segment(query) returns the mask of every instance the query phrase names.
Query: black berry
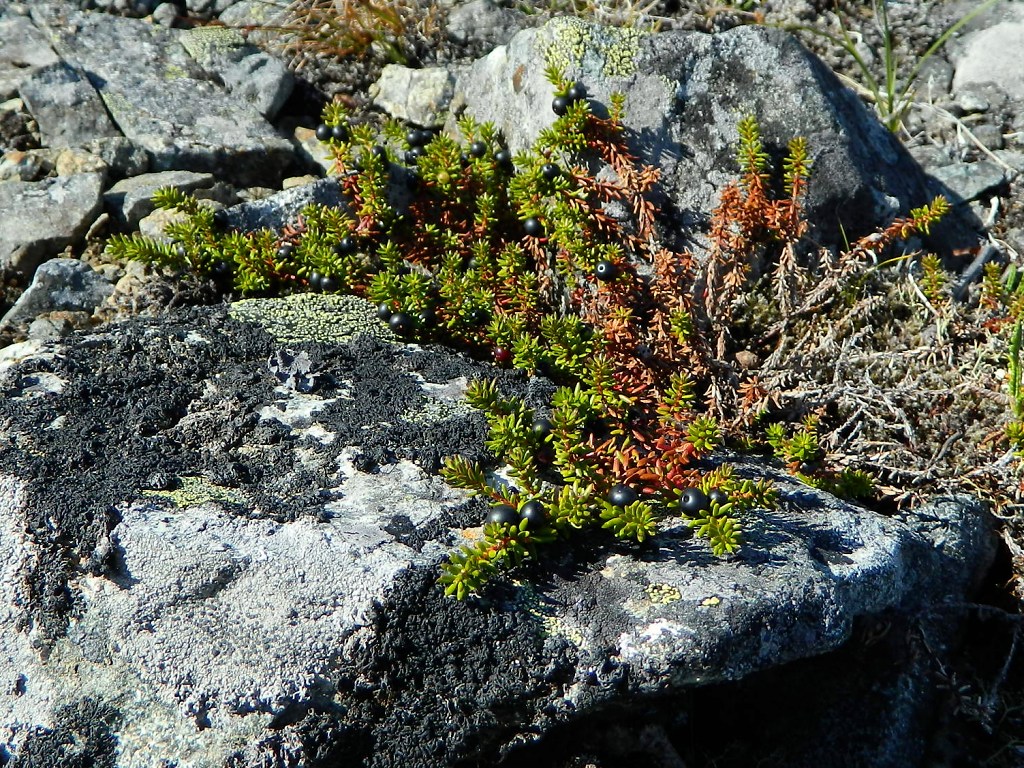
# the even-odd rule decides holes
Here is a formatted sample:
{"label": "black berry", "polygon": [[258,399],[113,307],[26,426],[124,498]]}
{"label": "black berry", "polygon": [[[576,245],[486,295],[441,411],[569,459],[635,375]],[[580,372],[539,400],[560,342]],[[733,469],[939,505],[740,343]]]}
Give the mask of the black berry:
{"label": "black berry", "polygon": [[534,435],[539,439],[543,440],[551,433],[553,425],[551,423],[547,418],[539,417],[533,421],[532,428]]}
{"label": "black berry", "polygon": [[495,162],[501,167],[509,170],[513,169],[512,155],[509,151],[503,149],[495,153]]}
{"label": "black berry", "polygon": [[425,141],[421,131],[418,129],[410,129],[406,135],[406,142],[411,147],[415,147],[423,145]]}
{"label": "black berry", "polygon": [[530,217],[523,222],[524,230],[528,236],[535,237],[543,236],[544,230],[542,223],[536,217]]}
{"label": "black berry", "polygon": [[390,329],[398,336],[405,336],[412,332],[413,328],[412,318],[406,313],[400,311],[391,315],[388,321]]}
{"label": "black berry", "polygon": [[639,497],[635,490],[623,484],[617,484],[610,491],[608,497],[608,502],[615,506],[624,507],[638,500]]}
{"label": "black berry", "polygon": [[534,528],[543,525],[547,520],[547,513],[543,503],[538,500],[534,499],[525,503],[521,508],[519,514],[521,519],[527,521],[529,527]]}
{"label": "black berry", "polygon": [[420,311],[417,315],[417,319],[421,328],[430,328],[437,324],[437,317],[435,311],[432,309],[427,308]]}
{"label": "black berry", "polygon": [[555,164],[551,163],[547,163],[542,166],[541,171],[542,177],[548,181],[552,181],[558,177],[561,173],[560,168]]}
{"label": "black berry", "polygon": [[384,321],[389,321],[394,312],[390,303],[388,302],[381,302],[377,308],[377,314],[378,318]]}
{"label": "black berry", "polygon": [[315,133],[317,139],[322,142],[328,141],[332,135],[332,128],[324,123],[317,126]]}
{"label": "black berry", "polygon": [[609,260],[602,260],[597,263],[595,270],[595,275],[599,280],[606,281],[614,280],[618,276],[619,272],[618,268],[615,263]]}
{"label": "black berry", "polygon": [[278,248],[276,252],[276,256],[280,259],[285,259],[290,257],[294,251],[294,245],[288,243],[284,243]]}
{"label": "black berry", "polygon": [[555,114],[559,116],[565,115],[568,109],[569,101],[565,96],[556,96],[552,102],[552,109]]}
{"label": "black berry", "polygon": [[355,249],[355,241],[349,236],[344,236],[334,247],[335,254],[340,256],[352,253]]}
{"label": "black berry", "polygon": [[183,244],[180,243],[175,246],[175,252],[176,256],[180,259],[186,259],[188,255],[188,252],[186,248]]}
{"label": "black berry", "polygon": [[322,292],[334,292],[338,290],[340,286],[338,279],[331,276],[324,276],[321,280],[320,287]]}
{"label": "black berry", "polygon": [[331,137],[334,141],[343,142],[348,139],[348,132],[345,126],[339,124],[332,127],[331,130]]}
{"label": "black berry", "polygon": [[519,522],[519,514],[512,506],[503,504],[492,508],[488,513],[485,519],[485,524],[499,524],[514,525]]}
{"label": "black berry", "polygon": [[695,487],[691,487],[684,490],[680,499],[680,508],[682,512],[688,515],[695,515],[708,509],[710,504],[709,497],[700,489]]}
{"label": "black berry", "polygon": [[468,319],[471,324],[476,325],[481,325],[489,321],[490,317],[490,313],[484,308],[477,307],[472,309],[468,314]]}
{"label": "black berry", "polygon": [[387,162],[388,158],[388,154],[386,148],[380,145],[374,145],[371,150],[372,154],[384,161]]}
{"label": "black berry", "polygon": [[720,506],[725,505],[729,499],[727,494],[723,491],[721,489],[715,488],[708,494],[709,501],[717,504]]}
{"label": "black berry", "polygon": [[479,141],[473,141],[469,147],[469,155],[478,158],[482,157],[486,154],[487,148],[486,143]]}
{"label": "black berry", "polygon": [[324,277],[317,271],[312,271],[308,279],[308,284],[311,291],[318,292],[321,290],[321,284]]}
{"label": "black berry", "polygon": [[581,81],[576,81],[571,85],[566,94],[566,96],[570,102],[576,102],[586,98],[588,94],[585,86]]}

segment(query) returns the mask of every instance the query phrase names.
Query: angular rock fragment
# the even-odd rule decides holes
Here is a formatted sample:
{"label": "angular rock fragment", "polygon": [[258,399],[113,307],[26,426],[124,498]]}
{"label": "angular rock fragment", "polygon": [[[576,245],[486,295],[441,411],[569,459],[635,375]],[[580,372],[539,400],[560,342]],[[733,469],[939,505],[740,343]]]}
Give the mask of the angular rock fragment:
{"label": "angular rock fragment", "polygon": [[58,64],[60,60],[48,43],[45,37],[27,17],[15,14],[11,14],[0,17],[0,101],[4,101],[15,96],[22,84],[37,70]]}
{"label": "angular rock fragment", "polygon": [[44,145],[52,147],[79,146],[100,138],[120,136],[119,132],[110,119],[103,103],[96,91],[86,78],[64,63],[60,63],[36,70],[21,86],[20,91],[28,109],[37,122]]}
{"label": "angular rock fragment", "polygon": [[152,25],[140,20],[77,11],[69,8],[41,5],[32,9],[34,18],[66,61],[86,73],[122,133],[150,154],[152,170],[188,170],[213,173],[241,184],[275,183],[292,158],[291,144],[278,135],[254,107],[230,96],[205,73],[177,41],[178,31]]}
{"label": "angular rock fragment", "polygon": [[39,264],[61,252],[66,246],[78,241],[82,237],[101,210],[103,174],[84,173],[66,177],[50,178],[34,182],[11,182],[0,184],[0,209],[5,213],[0,218],[0,267],[31,275]]}
{"label": "angular rock fragment", "polygon": [[118,182],[108,189],[104,196],[105,205],[112,213],[119,224],[128,229],[134,229],[142,218],[153,212],[154,208],[152,197],[158,189],[170,187],[186,192],[211,186],[215,180],[214,175],[185,171],[165,171],[135,176]]}

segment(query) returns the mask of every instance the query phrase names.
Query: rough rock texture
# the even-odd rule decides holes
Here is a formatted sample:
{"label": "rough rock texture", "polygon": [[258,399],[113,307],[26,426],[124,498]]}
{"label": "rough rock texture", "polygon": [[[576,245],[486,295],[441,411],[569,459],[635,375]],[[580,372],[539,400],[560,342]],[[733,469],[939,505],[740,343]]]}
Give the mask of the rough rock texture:
{"label": "rough rock texture", "polygon": [[312,203],[336,207],[348,206],[336,179],[326,178],[310,184],[285,190],[266,198],[240,204],[224,211],[223,226],[248,232],[265,226],[277,231],[288,223],[292,223],[304,207]]}
{"label": "rough rock texture", "polygon": [[32,19],[45,30],[56,49],[67,62],[81,69],[99,93],[116,124],[125,135],[150,154],[152,170],[189,170],[213,173],[242,184],[275,182],[291,159],[291,148],[252,106],[231,97],[202,70],[175,39],[176,32],[135,19],[104,16],[41,4],[32,8]]}
{"label": "rough rock texture", "polygon": [[14,305],[0,320],[0,328],[22,322],[47,312],[58,311],[85,311],[91,313],[114,290],[110,281],[95,272],[88,264],[76,259],[57,258],[40,265],[31,284]]}
{"label": "rough rock texture", "polygon": [[492,0],[472,0],[454,7],[449,14],[445,31],[449,39],[461,45],[473,44],[485,50],[491,50],[496,46],[506,44],[524,25],[526,17],[522,12],[516,9],[503,7]]}
{"label": "rough rock texture", "polygon": [[446,68],[433,68],[413,69],[398,65],[390,64],[385,66],[378,81],[370,91],[375,104],[395,117],[423,127],[437,127],[442,124],[454,90],[456,76]]}
{"label": "rough rock texture", "polygon": [[757,116],[769,152],[777,163],[789,140],[797,136],[806,137],[814,167],[806,204],[815,242],[840,245],[843,231],[847,237],[863,234],[933,197],[922,173],[893,135],[868,114],[863,104],[817,59],[786,33],[762,27],[740,27],[716,35],[679,31],[645,35],[634,29],[602,28],[577,19],[558,18],[537,29],[526,30],[479,61],[459,78],[452,108],[498,125],[513,152],[526,148],[555,118],[550,106],[554,91],[543,74],[546,64],[558,64],[568,79],[584,81],[596,111],[605,109],[613,92],[625,93],[625,123],[629,139],[644,161],[660,166],[670,202],[679,212],[677,225],[684,233],[702,224],[717,202],[717,192],[736,176],[737,121],[746,113]]}
{"label": "rough rock texture", "polygon": [[[650,545],[639,549],[595,535],[552,550],[513,580],[495,584],[485,599],[460,603],[444,598],[435,582],[439,558],[482,520],[482,508],[435,476],[441,456],[456,452],[482,459],[484,420],[460,400],[468,379],[487,374],[536,408],[550,396],[551,386],[441,350],[396,344],[366,302],[351,298],[305,295],[279,300],[254,300],[128,324],[59,344],[25,343],[0,352],[0,567],[4,568],[0,660],[13,684],[0,694],[0,741],[11,754],[54,766],[84,751],[106,766],[150,768],[168,757],[192,766],[452,766],[466,760],[486,762],[542,735],[616,721],[700,715],[683,702],[739,679],[756,688],[756,672],[834,651],[848,641],[856,626],[888,615],[900,622],[962,599],[993,553],[988,519],[976,502],[948,498],[905,517],[882,517],[815,492],[776,472],[737,459],[738,472],[774,477],[783,498],[778,508],[748,515],[746,548],[736,558],[717,559],[678,522],[666,521]],[[849,725],[851,743],[829,744],[872,765],[911,765],[922,747],[933,690],[926,671],[908,666],[895,681],[889,656],[858,672],[872,711]],[[764,749],[785,751],[794,766],[823,764],[813,741],[780,732]],[[821,682],[846,673],[816,667]],[[93,741],[65,738],[68,732],[93,734]]]}
{"label": "rough rock texture", "polygon": [[86,78],[64,63],[60,63],[39,69],[21,85],[20,92],[29,110],[37,122],[43,143],[49,147],[70,146],[79,146],[101,138],[121,135],[110,119],[99,95]]}
{"label": "rough rock texture", "polygon": [[39,69],[57,64],[60,59],[48,44],[45,38],[27,18],[13,14],[4,16],[0,7],[0,88],[0,102],[14,97],[24,81]]}
{"label": "rough rock texture", "polygon": [[121,225],[133,230],[142,218],[150,214],[155,209],[151,198],[157,190],[166,187],[172,187],[184,192],[191,192],[197,189],[211,187],[215,179],[213,175],[183,171],[165,171],[137,176],[117,182],[104,195],[104,203]]}
{"label": "rough rock texture", "polygon": [[0,184],[0,211],[5,212],[0,218],[0,267],[31,275],[39,264],[46,259],[55,256],[69,244],[78,241],[101,210],[103,175],[95,173],[85,173],[67,177],[49,178],[35,182],[11,182]]}
{"label": "rough rock texture", "polygon": [[1024,11],[1018,4],[1008,3],[997,9],[1007,17],[1001,22],[973,32],[968,35],[954,47],[954,61],[956,68],[952,86],[955,93],[972,85],[989,83],[996,85],[1018,103],[1024,102],[1024,63],[1020,56],[1009,53],[1019,49],[1024,38]]}
{"label": "rough rock texture", "polygon": [[283,63],[247,43],[240,33],[230,28],[211,26],[191,29],[181,35],[181,43],[192,57],[209,72],[217,74],[231,93],[253,106],[270,121],[274,118],[291,93],[294,86],[294,77]]}

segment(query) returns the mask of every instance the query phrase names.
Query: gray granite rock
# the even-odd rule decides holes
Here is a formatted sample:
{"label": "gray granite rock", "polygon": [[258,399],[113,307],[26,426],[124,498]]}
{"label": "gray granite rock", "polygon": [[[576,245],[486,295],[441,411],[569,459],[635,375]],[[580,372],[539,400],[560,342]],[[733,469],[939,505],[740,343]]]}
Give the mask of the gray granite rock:
{"label": "gray granite rock", "polygon": [[525,148],[556,118],[550,108],[554,90],[543,74],[546,64],[559,65],[567,78],[583,80],[599,113],[607,107],[612,91],[625,94],[625,134],[642,159],[660,167],[667,194],[679,215],[671,225],[686,232],[700,228],[723,186],[736,178],[737,123],[745,113],[756,116],[769,153],[782,153],[792,137],[805,136],[814,165],[806,203],[814,241],[838,247],[847,238],[868,232],[931,198],[923,175],[898,141],[828,69],[793,38],[778,30],[745,25],[716,35],[679,31],[649,34],[630,28],[602,28],[574,18],[557,18],[537,29],[527,29],[477,62],[459,78],[452,109],[496,124],[514,153]]}
{"label": "gray granite rock", "polygon": [[272,120],[289,97],[294,86],[294,77],[282,62],[246,42],[240,33],[231,28],[218,26],[199,26],[185,32],[180,36],[181,43],[192,57],[209,73],[216,73],[231,93],[253,106],[268,120]]}
{"label": "gray granite rock", "polygon": [[152,15],[154,23],[167,27],[172,27],[176,22],[180,14],[180,10],[177,5],[167,2],[161,2],[153,11]]}
{"label": "gray granite rock", "polygon": [[335,207],[346,207],[347,203],[336,180],[327,178],[304,186],[290,188],[266,198],[243,203],[226,209],[224,213],[224,226],[248,232],[265,227],[275,230],[279,230],[288,223],[292,223],[304,207],[312,203]]}
{"label": "gray granite rock", "polygon": [[[475,601],[445,599],[436,581],[440,559],[480,525],[482,509],[431,473],[441,455],[483,456],[483,420],[461,399],[468,379],[491,374],[529,402],[546,390],[453,353],[396,345],[366,302],[341,296],[301,295],[279,300],[252,300],[153,321],[138,320],[62,344],[29,343],[0,352],[0,440],[16,441],[19,451],[0,451],[0,662],[20,684],[19,695],[0,695],[0,744],[14,757],[30,753],[57,766],[66,732],[107,723],[90,757],[114,768],[150,768],[171,754],[182,765],[247,767],[307,764],[315,754],[370,768],[438,768],[495,761],[510,748],[575,726],[587,731],[698,716],[705,691],[724,691],[733,741],[744,738],[745,683],[777,669],[782,681],[758,699],[763,712],[790,710],[803,727],[762,736],[755,747],[792,758],[787,765],[914,765],[936,689],[919,652],[916,663],[876,654],[856,665],[845,651],[855,627],[878,621],[920,627],[927,618],[963,602],[995,551],[989,516],[970,498],[946,498],[903,516],[884,516],[838,501],[761,464],[730,456],[741,475],[770,477],[780,490],[780,506],[745,515],[745,547],[736,557],[715,558],[679,520],[664,520],[652,545],[641,549],[598,538],[571,542]],[[820,693],[841,682],[844,697],[862,684],[851,701],[825,743],[812,725]],[[314,393],[283,385],[266,361],[303,357],[305,373],[320,383]],[[913,632],[895,631],[890,641],[909,654]],[[955,630],[955,613],[944,614],[933,640]],[[825,762],[825,748],[851,760]]]}
{"label": "gray granite rock", "polygon": [[96,139],[121,135],[107,114],[103,103],[96,91],[86,78],[64,63],[58,63],[35,71],[21,86],[20,93],[29,111],[37,122],[43,143],[50,147],[69,146],[79,146]]}
{"label": "gray granite rock", "polygon": [[446,27],[446,33],[450,40],[459,44],[489,50],[499,45],[504,45],[524,26],[525,16],[520,10],[503,7],[492,0],[472,0],[454,7],[449,14]]}
{"label": "gray granite rock", "polygon": [[121,180],[108,189],[104,194],[104,205],[121,226],[130,230],[134,230],[142,218],[153,212],[154,208],[152,201],[153,194],[160,188],[172,187],[184,192],[193,192],[198,189],[212,186],[215,179],[214,175],[185,171],[165,171],[145,174]]}
{"label": "gray granite rock", "polygon": [[132,141],[122,136],[97,139],[85,144],[82,148],[98,157],[106,163],[113,177],[120,178],[136,176],[145,173],[149,168],[149,156],[147,152]]}
{"label": "gray granite rock", "polygon": [[980,160],[972,163],[956,163],[936,168],[930,169],[930,175],[942,185],[942,191],[955,203],[977,200],[987,193],[994,193],[1007,184],[1006,170],[991,161]]}
{"label": "gray granite rock", "polygon": [[113,286],[111,282],[96,272],[86,263],[76,259],[56,258],[46,262],[37,269],[32,282],[15,304],[0,320],[0,328],[29,323],[39,315],[54,312],[91,312],[113,292]]}
{"label": "gray granite rock", "polygon": [[224,12],[235,4],[238,0],[185,0],[185,4],[188,11],[201,16],[218,15]]}
{"label": "gray granite rock", "polygon": [[423,127],[437,127],[443,123],[454,92],[455,76],[452,70],[442,67],[421,68],[416,69],[389,63],[384,68],[378,81],[371,87],[370,92],[375,104],[396,118],[408,121]]}
{"label": "gray granite rock", "polygon": [[1006,17],[1000,22],[969,33],[954,49],[953,62],[955,66],[952,88],[955,93],[971,85],[990,83],[996,84],[1017,104],[1024,104],[1024,62],[1021,57],[1012,53],[1020,50],[1024,36],[1024,10],[1014,3],[1002,4],[1000,10]]}
{"label": "gray granite rock", "polygon": [[67,177],[50,178],[34,182],[10,182],[0,185],[0,210],[5,212],[0,218],[0,268],[11,269],[31,276],[42,261],[57,255],[68,245],[78,241],[82,237],[101,210],[103,176],[94,172]]}
{"label": "gray granite rock", "polygon": [[15,14],[0,16],[0,101],[4,101],[15,96],[23,82],[39,69],[58,64],[59,58],[49,45],[45,37],[32,23],[28,18]]}
{"label": "gray granite rock", "polygon": [[179,33],[135,19],[115,17],[42,4],[32,8],[33,17],[65,60],[87,73],[121,132],[150,155],[152,170],[189,170],[212,173],[243,184],[276,181],[292,158],[291,148],[253,107],[229,95],[201,69],[176,40]]}

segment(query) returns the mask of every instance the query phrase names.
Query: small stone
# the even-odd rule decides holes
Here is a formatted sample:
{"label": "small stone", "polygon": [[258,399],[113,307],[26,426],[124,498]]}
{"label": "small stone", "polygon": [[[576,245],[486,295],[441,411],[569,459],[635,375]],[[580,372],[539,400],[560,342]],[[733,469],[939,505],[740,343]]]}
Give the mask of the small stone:
{"label": "small stone", "polygon": [[431,67],[415,69],[394,64],[388,64],[384,68],[379,79],[370,89],[373,102],[393,117],[426,127],[441,125],[454,91],[455,77],[447,68]]}
{"label": "small stone", "polygon": [[931,175],[944,186],[943,191],[951,196],[951,202],[962,202],[975,200],[987,193],[995,191],[1006,183],[1005,169],[991,162],[982,160],[971,163],[957,163],[931,170]]}
{"label": "small stone", "polygon": [[174,26],[178,17],[178,8],[172,3],[167,2],[159,4],[152,13],[153,23],[161,25],[170,28]]}

